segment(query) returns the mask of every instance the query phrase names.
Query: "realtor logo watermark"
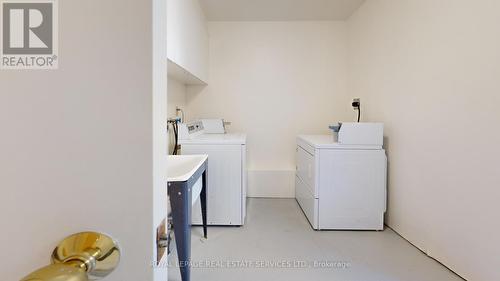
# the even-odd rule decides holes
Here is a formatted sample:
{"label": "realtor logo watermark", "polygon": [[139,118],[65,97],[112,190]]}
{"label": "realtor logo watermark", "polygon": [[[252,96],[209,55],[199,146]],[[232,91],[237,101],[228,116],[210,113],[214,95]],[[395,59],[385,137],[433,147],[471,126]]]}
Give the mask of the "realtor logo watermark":
{"label": "realtor logo watermark", "polygon": [[0,68],[5,69],[56,69],[58,66],[58,9],[56,0],[33,0],[29,1],[15,0],[0,0],[1,32]]}

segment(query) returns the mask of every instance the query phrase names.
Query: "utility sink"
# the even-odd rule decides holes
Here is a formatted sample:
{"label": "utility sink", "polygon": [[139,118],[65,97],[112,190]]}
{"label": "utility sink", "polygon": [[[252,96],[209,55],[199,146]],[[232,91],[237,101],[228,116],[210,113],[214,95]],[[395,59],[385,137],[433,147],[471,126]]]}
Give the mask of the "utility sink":
{"label": "utility sink", "polygon": [[[178,183],[190,181],[190,178],[193,185],[189,187],[192,188],[192,204],[194,205],[197,201],[200,195],[202,187],[202,181],[201,177],[195,178],[196,179],[191,179],[202,166],[208,160],[208,155],[169,155],[167,162],[167,181],[170,183],[176,182]],[[170,205],[168,211],[170,214]]]}
{"label": "utility sink", "polygon": [[169,155],[167,162],[167,182],[183,182],[189,180],[203,164],[208,158],[208,155]]}

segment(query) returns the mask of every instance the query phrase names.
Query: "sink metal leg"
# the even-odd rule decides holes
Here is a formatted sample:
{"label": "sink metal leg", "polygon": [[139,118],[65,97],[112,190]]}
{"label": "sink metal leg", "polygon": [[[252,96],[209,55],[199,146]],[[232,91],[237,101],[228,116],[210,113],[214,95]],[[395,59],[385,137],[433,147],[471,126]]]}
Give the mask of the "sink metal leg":
{"label": "sink metal leg", "polygon": [[188,187],[187,182],[181,183],[172,183],[169,189],[169,193],[172,209],[172,216],[174,227],[175,240],[176,244],[178,258],[182,281],[190,281],[191,244],[191,199],[192,193],[191,188]]}
{"label": "sink metal leg", "polygon": [[200,196],[202,216],[203,228],[204,238],[207,239],[207,200],[206,196],[207,192],[207,173],[209,173],[205,170],[202,175],[202,188]]}

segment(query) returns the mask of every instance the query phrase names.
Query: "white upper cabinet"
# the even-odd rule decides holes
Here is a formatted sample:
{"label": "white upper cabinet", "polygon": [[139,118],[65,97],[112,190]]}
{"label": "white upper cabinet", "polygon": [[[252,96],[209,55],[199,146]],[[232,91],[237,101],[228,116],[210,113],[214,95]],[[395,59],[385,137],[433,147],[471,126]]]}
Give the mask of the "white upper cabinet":
{"label": "white upper cabinet", "polygon": [[167,54],[169,61],[169,75],[179,80],[183,80],[187,84],[202,84],[208,82],[208,32],[206,19],[200,4],[198,0],[168,0],[167,5],[168,5],[167,30],[168,42]]}

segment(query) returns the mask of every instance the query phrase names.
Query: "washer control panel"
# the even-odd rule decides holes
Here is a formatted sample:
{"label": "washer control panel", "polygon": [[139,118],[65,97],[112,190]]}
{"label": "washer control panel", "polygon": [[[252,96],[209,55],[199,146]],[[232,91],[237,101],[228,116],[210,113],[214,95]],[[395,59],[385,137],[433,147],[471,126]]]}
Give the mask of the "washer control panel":
{"label": "washer control panel", "polygon": [[204,133],[204,127],[202,121],[192,121],[194,122],[179,124],[179,139],[192,139],[199,136]]}

